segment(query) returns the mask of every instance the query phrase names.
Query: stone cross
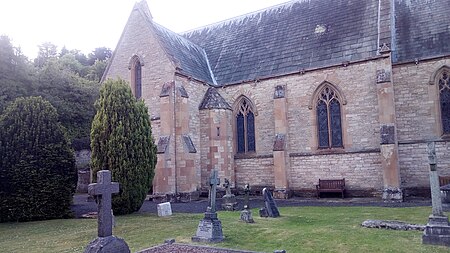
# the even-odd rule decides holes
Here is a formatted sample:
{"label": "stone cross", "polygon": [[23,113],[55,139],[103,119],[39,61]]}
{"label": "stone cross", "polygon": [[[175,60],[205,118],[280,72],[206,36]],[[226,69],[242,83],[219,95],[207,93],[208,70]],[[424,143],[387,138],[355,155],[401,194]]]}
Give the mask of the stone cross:
{"label": "stone cross", "polygon": [[220,185],[220,178],[218,178],[218,174],[217,170],[213,170],[209,180],[210,188],[211,186],[209,195],[210,199],[210,210],[212,213],[216,212],[216,202],[215,204],[216,198],[216,191],[217,185]]}
{"label": "stone cross", "polygon": [[88,189],[88,193],[93,196],[98,196],[98,237],[107,237],[112,235],[112,214],[111,209],[112,193],[119,193],[119,183],[115,182],[111,182],[111,172],[108,170],[102,170],[97,172],[97,183],[89,184]]}
{"label": "stone cross", "polygon": [[437,162],[435,150],[435,143],[433,142],[428,142],[427,145],[428,158],[430,167],[430,182],[432,201],[432,214],[435,216],[444,216],[443,211],[440,192],[439,181],[437,171]]}

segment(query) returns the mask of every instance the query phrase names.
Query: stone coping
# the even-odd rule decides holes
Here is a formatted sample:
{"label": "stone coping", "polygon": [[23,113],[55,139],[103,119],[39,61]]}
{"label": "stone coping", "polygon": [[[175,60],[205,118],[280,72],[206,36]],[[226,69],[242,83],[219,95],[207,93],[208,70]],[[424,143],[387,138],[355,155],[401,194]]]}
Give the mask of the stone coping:
{"label": "stone coping", "polygon": [[137,252],[138,253],[165,253],[169,252],[174,253],[183,253],[187,252],[192,253],[264,253],[262,252],[251,251],[232,249],[222,248],[203,245],[195,245],[179,243],[167,243],[160,245],[156,246]]}

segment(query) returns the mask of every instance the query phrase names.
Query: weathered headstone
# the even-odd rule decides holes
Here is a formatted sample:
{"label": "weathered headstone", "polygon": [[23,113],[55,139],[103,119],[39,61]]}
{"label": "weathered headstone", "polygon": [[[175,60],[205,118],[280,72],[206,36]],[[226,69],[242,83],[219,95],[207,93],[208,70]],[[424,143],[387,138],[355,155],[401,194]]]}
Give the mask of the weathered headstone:
{"label": "weathered headstone", "polygon": [[167,216],[171,216],[172,215],[172,211],[170,202],[165,202],[157,205],[158,216],[161,217]]}
{"label": "weathered headstone", "polygon": [[221,242],[224,238],[222,230],[221,221],[217,218],[216,207],[216,189],[217,185],[220,185],[220,180],[218,176],[217,170],[213,170],[209,182],[210,186],[209,197],[209,205],[205,213],[204,218],[200,222],[197,229],[196,235],[192,237],[192,241],[197,242]]}
{"label": "weathered headstone", "polygon": [[245,194],[244,206],[244,210],[242,210],[240,216],[240,220],[241,220],[247,223],[254,223],[254,222],[251,211],[249,205],[249,198],[250,188],[249,184],[246,184],[244,188]]}
{"label": "weathered headstone", "polygon": [[228,179],[225,179],[225,183],[222,185],[225,187],[226,193],[222,198],[222,205],[221,203],[222,209],[229,211],[233,211],[237,209],[237,203],[235,195],[231,193],[230,184]]}
{"label": "weathered headstone", "polygon": [[437,170],[437,162],[435,150],[435,143],[430,141],[427,145],[428,157],[430,168],[430,182],[432,201],[432,213],[429,217],[429,221],[425,228],[422,238],[423,245],[424,244],[442,245],[450,247],[450,228],[448,218],[443,212],[440,191],[439,186],[439,182]]}
{"label": "weathered headstone", "polygon": [[88,189],[88,193],[93,196],[97,196],[98,202],[98,238],[97,238],[89,243],[84,252],[87,253],[129,253],[130,251],[128,246],[125,241],[121,238],[116,237],[112,235],[113,220],[111,208],[111,201],[112,199],[111,194],[119,192],[119,184],[115,182],[111,182],[111,172],[107,170],[102,170],[97,173],[98,183],[89,184]]}
{"label": "weathered headstone", "polygon": [[[275,218],[280,216],[280,215],[279,211],[270,191],[266,188],[263,189],[263,194],[265,202],[265,208],[260,209],[260,216],[263,217],[270,217]],[[267,216],[265,216],[266,214],[267,212]]]}

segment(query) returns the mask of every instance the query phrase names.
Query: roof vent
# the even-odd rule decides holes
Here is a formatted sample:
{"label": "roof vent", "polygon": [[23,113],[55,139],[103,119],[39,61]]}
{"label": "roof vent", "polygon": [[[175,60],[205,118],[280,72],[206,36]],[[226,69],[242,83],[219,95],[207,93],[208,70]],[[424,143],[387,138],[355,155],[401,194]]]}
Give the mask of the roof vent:
{"label": "roof vent", "polygon": [[321,24],[319,25],[320,24],[316,25],[316,27],[314,33],[319,35],[324,34],[327,30],[327,29],[326,25]]}

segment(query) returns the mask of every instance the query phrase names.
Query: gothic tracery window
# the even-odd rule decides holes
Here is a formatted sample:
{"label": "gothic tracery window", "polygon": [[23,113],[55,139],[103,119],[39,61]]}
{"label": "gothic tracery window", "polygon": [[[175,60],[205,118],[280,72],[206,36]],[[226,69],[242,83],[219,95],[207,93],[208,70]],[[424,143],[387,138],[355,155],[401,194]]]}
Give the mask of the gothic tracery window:
{"label": "gothic tracery window", "polygon": [[341,104],[338,95],[334,89],[330,85],[325,85],[321,90],[318,96],[316,108],[317,113],[318,135],[318,148],[330,148],[343,147],[342,133],[341,116]]}
{"label": "gothic tracery window", "polygon": [[238,105],[236,113],[236,125],[237,153],[255,152],[255,114],[250,102],[247,98],[242,98]]}
{"label": "gothic tracery window", "polygon": [[131,79],[132,85],[133,94],[134,94],[137,99],[138,97],[138,99],[142,97],[142,72],[141,63],[137,56],[136,58],[134,59],[131,71],[132,75]]}
{"label": "gothic tracery window", "polygon": [[450,71],[446,69],[441,74],[438,79],[439,89],[440,106],[441,112],[441,116],[443,133],[446,134],[450,134]]}

